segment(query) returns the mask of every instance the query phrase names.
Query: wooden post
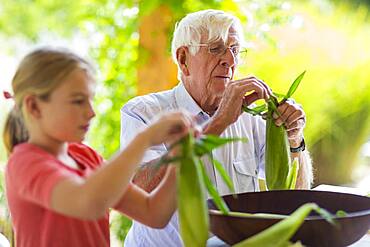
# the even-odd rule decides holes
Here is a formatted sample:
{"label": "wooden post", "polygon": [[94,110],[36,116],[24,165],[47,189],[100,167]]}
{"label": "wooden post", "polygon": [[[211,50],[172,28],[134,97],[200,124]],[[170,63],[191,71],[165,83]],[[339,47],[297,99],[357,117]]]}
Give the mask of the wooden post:
{"label": "wooden post", "polygon": [[139,50],[138,73],[138,93],[139,95],[166,90],[171,88],[177,84],[177,68],[171,58],[170,49],[170,40],[168,37],[172,35],[173,29],[173,17],[169,7],[162,5],[157,8],[147,15],[141,17],[139,24]]}

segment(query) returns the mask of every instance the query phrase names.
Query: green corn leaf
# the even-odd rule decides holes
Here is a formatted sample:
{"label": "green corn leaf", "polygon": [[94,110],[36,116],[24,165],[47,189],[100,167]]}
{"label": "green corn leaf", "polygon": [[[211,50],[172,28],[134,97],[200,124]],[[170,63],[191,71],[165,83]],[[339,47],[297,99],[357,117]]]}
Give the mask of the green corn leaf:
{"label": "green corn leaf", "polygon": [[291,243],[289,242],[287,243],[287,247],[306,247],[299,241],[295,243]]}
{"label": "green corn leaf", "polygon": [[294,81],[290,87],[285,97],[283,98],[286,99],[287,99],[291,97],[294,93],[298,87],[306,72],[307,71],[305,71],[301,73]]}
{"label": "green corn leaf", "polygon": [[291,189],[295,189],[298,173],[299,167],[299,163],[298,158],[295,158],[293,161],[292,165],[290,166],[287,178],[287,188]]}
{"label": "green corn leaf", "polygon": [[212,151],[212,149],[206,148],[208,147],[202,144],[204,143],[199,143],[198,145],[197,142],[194,146],[194,153],[195,153],[197,157],[201,157],[206,154]]}
{"label": "green corn leaf", "polygon": [[[212,135],[205,135],[195,141],[194,148],[195,153],[197,157],[200,157],[206,154],[211,152],[214,149],[224,145],[230,142],[241,141],[246,142],[248,138],[224,138]],[[169,152],[174,148],[179,145],[181,145],[183,139],[180,140],[173,144],[168,148],[168,152],[159,159],[154,165],[155,169],[159,168],[163,165],[168,165],[168,164],[177,162],[181,161],[182,156],[170,157],[169,156]]]}
{"label": "green corn leaf", "polygon": [[267,110],[267,105],[266,104],[262,104],[262,105],[254,107],[253,110],[261,113]]}
{"label": "green corn leaf", "polygon": [[[267,213],[257,213],[251,214],[253,213],[238,212],[230,211],[228,214],[228,216],[236,217],[249,218],[254,218],[273,219],[284,219],[290,216],[288,215],[275,214]],[[223,212],[222,212],[218,210],[212,210],[214,209],[210,210],[211,213],[219,215],[223,215]]]}
{"label": "green corn leaf", "polygon": [[332,214],[323,208],[319,207],[315,208],[314,207],[314,211],[315,211],[323,218],[329,223],[334,226],[339,227],[339,226],[335,220],[334,219]]}
{"label": "green corn leaf", "polygon": [[214,135],[204,135],[206,136],[202,136],[199,140],[204,143],[211,145],[213,145],[214,148],[221,146],[230,142],[240,141],[245,142],[247,141],[247,138],[229,137],[230,138],[221,137]]}
{"label": "green corn leaf", "polygon": [[341,210],[338,210],[335,215],[338,217],[346,217],[348,215],[345,211]]}
{"label": "green corn leaf", "polygon": [[284,94],[273,92],[273,95],[277,98],[283,98],[287,95]]}
{"label": "green corn leaf", "polygon": [[238,243],[233,247],[258,247],[262,246],[267,247],[281,247],[290,246],[286,244],[290,241],[289,240],[299,228],[303,224],[304,220],[310,213],[313,210],[320,214],[322,217],[330,223],[335,225],[336,223],[334,220],[332,215],[324,209],[320,208],[317,204],[313,203],[306,203],[297,209],[288,217],[280,221],[272,226],[257,234],[249,238]]}
{"label": "green corn leaf", "polygon": [[303,205],[294,212],[287,218],[278,222],[272,226],[261,232],[233,246],[236,247],[262,247],[260,246],[269,247],[277,247],[286,246],[286,244],[302,224],[304,220],[309,214],[312,210],[318,207],[315,203],[308,203]]}
{"label": "green corn leaf", "polygon": [[228,187],[233,194],[235,193],[235,189],[233,183],[231,179],[224,168],[220,162],[212,157],[212,155],[208,154],[210,155],[208,155],[210,159],[214,166],[217,170]]}
{"label": "green corn leaf", "polygon": [[264,105],[262,105],[252,108],[250,108],[246,106],[242,106],[242,110],[247,113],[254,115],[254,116],[257,115],[261,116],[267,109],[267,107],[265,103]]}
{"label": "green corn leaf", "polygon": [[217,190],[212,183],[206,172],[203,162],[199,159],[199,163],[201,172],[202,179],[210,195],[213,199],[213,201],[217,207],[218,208],[222,211],[222,213],[227,215],[230,210],[229,209],[227,205],[219,194]]}
{"label": "green corn leaf", "polygon": [[294,159],[292,166],[292,181],[291,179],[290,189],[295,189],[298,175],[299,167],[300,165],[298,159]]}
{"label": "green corn leaf", "polygon": [[242,110],[247,113],[252,114],[254,116],[261,114],[260,113],[255,111],[252,109],[245,106],[242,106]]}
{"label": "green corn leaf", "polygon": [[224,138],[213,135],[205,135],[195,141],[195,154],[200,157],[207,153],[211,152],[212,150],[222,146],[230,142],[241,141],[245,142],[248,140],[245,138]]}
{"label": "green corn leaf", "polygon": [[276,112],[280,117],[280,114],[278,110],[277,109],[277,108],[279,105],[277,98],[273,96],[270,96],[270,97],[267,102],[269,108],[271,108],[271,110]]}

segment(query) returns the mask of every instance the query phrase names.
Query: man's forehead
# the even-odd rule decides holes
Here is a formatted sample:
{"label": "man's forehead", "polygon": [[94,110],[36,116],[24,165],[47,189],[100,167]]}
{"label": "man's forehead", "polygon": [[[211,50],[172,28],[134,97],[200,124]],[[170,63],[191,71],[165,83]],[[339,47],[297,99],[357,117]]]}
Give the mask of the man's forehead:
{"label": "man's forehead", "polygon": [[221,42],[227,44],[239,43],[241,38],[240,39],[240,34],[236,28],[232,25],[229,29],[228,32],[226,39],[227,40],[222,40],[220,37],[220,39],[215,41],[216,43]]}
{"label": "man's forehead", "polygon": [[221,38],[214,42],[215,43],[223,43],[227,45],[234,44],[239,44],[240,42],[240,37],[239,33],[236,32],[234,33],[229,32],[227,38],[226,36],[226,40],[222,40]]}
{"label": "man's forehead", "polygon": [[240,38],[238,33],[229,33],[227,40],[224,42],[227,44],[234,43],[238,43],[240,42]]}
{"label": "man's forehead", "polygon": [[228,40],[226,40],[227,43],[237,41],[241,40],[240,39],[240,34],[234,26],[233,24],[229,29],[228,34]]}

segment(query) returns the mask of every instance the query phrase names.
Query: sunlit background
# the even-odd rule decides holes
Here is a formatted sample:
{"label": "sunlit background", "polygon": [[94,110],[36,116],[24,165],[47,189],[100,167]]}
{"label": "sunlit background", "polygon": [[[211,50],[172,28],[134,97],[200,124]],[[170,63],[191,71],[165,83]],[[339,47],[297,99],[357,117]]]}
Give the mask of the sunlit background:
{"label": "sunlit background", "polygon": [[[172,88],[176,83],[176,68],[171,61],[169,46],[175,22],[187,13],[208,8],[221,9],[235,14],[242,20],[247,43],[248,53],[246,60],[239,66],[238,77],[253,74],[263,79],[277,92],[284,93],[297,75],[306,70],[306,74],[294,98],[304,106],[308,121],[304,136],[314,161],[315,171],[315,184],[329,184],[355,187],[370,192],[370,11],[370,1],[309,0],[305,1],[290,1],[270,0],[250,1],[246,0],[232,1],[158,0],[154,1],[112,0],[35,0],[0,0],[0,90],[11,90],[11,79],[20,60],[26,53],[39,46],[46,45],[67,47],[81,55],[90,58],[98,68],[99,89],[96,96],[95,107],[97,115],[87,141],[107,158],[119,149],[120,107],[131,98],[137,95]],[[113,245],[121,245],[130,224],[128,220],[113,213],[112,222],[112,233]],[[0,193],[1,205],[0,230],[10,237],[6,205],[2,188]],[[14,103],[1,97],[0,128],[1,133],[6,115]],[[3,171],[7,159],[2,141],[0,147],[0,164]]]}

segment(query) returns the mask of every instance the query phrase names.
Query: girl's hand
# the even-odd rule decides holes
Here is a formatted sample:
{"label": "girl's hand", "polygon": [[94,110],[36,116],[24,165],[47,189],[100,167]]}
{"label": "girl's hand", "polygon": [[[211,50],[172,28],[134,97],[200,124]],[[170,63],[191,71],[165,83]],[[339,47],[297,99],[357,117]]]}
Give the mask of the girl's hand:
{"label": "girl's hand", "polygon": [[153,122],[148,128],[144,130],[145,135],[149,140],[150,145],[157,145],[163,143],[163,142],[172,143],[178,140],[182,137],[186,135],[189,131],[191,129],[195,126],[194,120],[188,112],[184,111],[175,111],[173,112],[165,113],[158,117],[158,119]]}

